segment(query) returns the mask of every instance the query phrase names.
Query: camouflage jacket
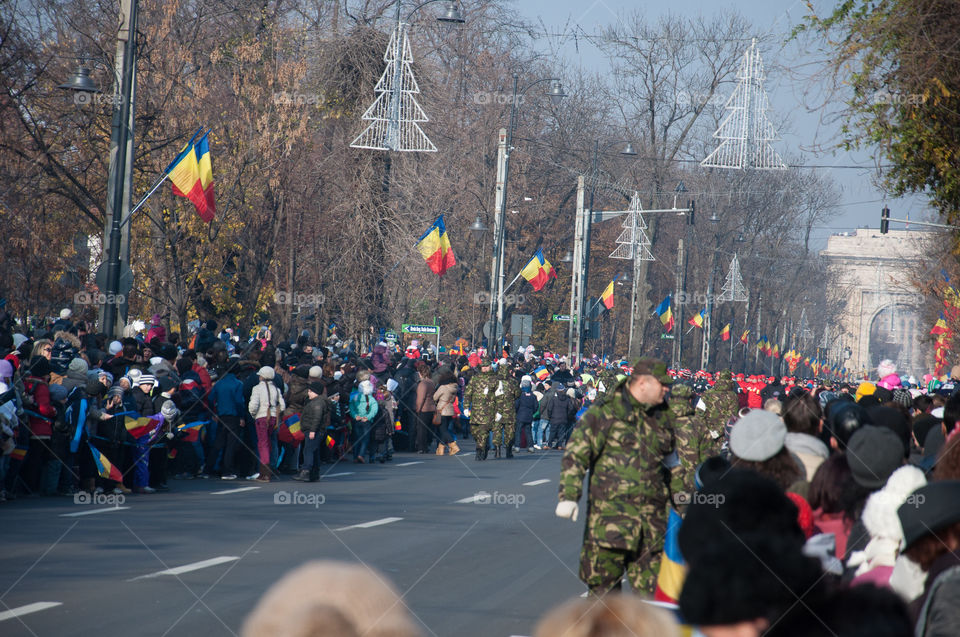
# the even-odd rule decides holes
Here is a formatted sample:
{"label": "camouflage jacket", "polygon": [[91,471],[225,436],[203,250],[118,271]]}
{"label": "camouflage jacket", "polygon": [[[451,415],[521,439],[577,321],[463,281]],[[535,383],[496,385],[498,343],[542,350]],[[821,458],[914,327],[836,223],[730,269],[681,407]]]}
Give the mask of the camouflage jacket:
{"label": "camouflage jacket", "polygon": [[693,468],[687,458],[678,455],[672,414],[667,403],[649,408],[635,401],[621,382],[615,390],[588,410],[572,433],[562,460],[560,500],[579,501],[585,472],[590,471],[585,539],[602,547],[626,550],[638,550],[642,541],[651,547],[661,543],[666,526],[667,506],[672,495],[675,503],[683,504],[693,490],[686,485],[693,480]]}
{"label": "camouflage jacket", "polygon": [[598,394],[612,393],[618,383],[616,371],[610,369],[606,369],[598,375],[596,387]]}
{"label": "camouflage jacket", "polygon": [[724,379],[722,375],[713,388],[704,393],[702,397],[705,408],[703,415],[703,420],[707,427],[722,434],[725,426],[730,419],[738,414],[739,408],[739,402],[734,384],[729,378]]}
{"label": "camouflage jacket", "polygon": [[494,415],[495,422],[515,423],[516,419],[516,408],[515,404],[520,395],[520,390],[517,381],[512,377],[507,369],[504,366],[502,372],[498,371],[497,376],[500,382],[494,387],[495,405],[495,411],[501,415],[500,421],[496,421],[496,415]]}
{"label": "camouflage jacket", "polygon": [[495,420],[496,406],[496,400],[495,393],[500,381],[499,377],[493,372],[484,373],[482,372],[475,375],[466,386],[464,390],[464,402],[471,408],[470,418],[471,424],[493,424]]}
{"label": "camouflage jacket", "polygon": [[723,439],[723,430],[714,431],[705,424],[702,417],[692,405],[690,401],[693,396],[692,389],[685,385],[675,384],[671,391],[670,409],[673,414],[678,453],[682,459],[694,468],[708,458],[720,453]]}

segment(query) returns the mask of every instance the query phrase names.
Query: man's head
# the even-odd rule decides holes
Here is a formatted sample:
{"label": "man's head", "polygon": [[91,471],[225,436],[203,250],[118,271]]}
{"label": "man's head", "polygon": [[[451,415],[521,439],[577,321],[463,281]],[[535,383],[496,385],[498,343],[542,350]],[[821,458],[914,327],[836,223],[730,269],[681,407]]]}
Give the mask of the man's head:
{"label": "man's head", "polygon": [[653,406],[663,403],[667,393],[673,383],[673,379],[669,374],[665,363],[656,359],[643,357],[637,360],[633,366],[633,372],[628,387],[630,394],[640,403]]}

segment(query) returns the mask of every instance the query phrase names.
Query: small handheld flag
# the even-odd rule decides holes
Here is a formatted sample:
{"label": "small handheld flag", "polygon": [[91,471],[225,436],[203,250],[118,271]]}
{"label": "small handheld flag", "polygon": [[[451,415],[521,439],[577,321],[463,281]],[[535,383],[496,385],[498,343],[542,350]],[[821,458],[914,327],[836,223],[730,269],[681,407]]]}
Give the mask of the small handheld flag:
{"label": "small handheld flag", "polygon": [[301,429],[299,414],[294,413],[283,419],[278,428],[277,432],[277,436],[279,440],[288,444],[301,442],[305,439],[305,435]]}
{"label": "small handheld flag", "polygon": [[748,337],[749,337],[750,330],[745,330],[741,336],[739,341],[745,345],[747,345],[749,341]]}
{"label": "small handheld flag", "polygon": [[549,377],[549,372],[545,366],[541,366],[535,369],[533,373],[536,378],[541,381]]}
{"label": "small handheld flag", "polygon": [[125,417],[125,427],[129,435],[134,438],[138,439],[150,434],[163,422],[162,417],[145,417],[135,418]]}
{"label": "small handheld flag", "polygon": [[431,271],[441,276],[451,267],[457,263],[444,224],[443,215],[440,215],[435,221],[419,239],[416,247],[423,257]]}
{"label": "small handheld flag", "polygon": [[98,473],[103,478],[113,480],[122,483],[123,477],[119,470],[98,450],[93,445],[88,442]]}
{"label": "small handheld flag", "polygon": [[335,445],[336,444],[334,438],[333,438],[329,435],[327,435],[326,439],[326,443],[327,447],[332,449]]}
{"label": "small handheld flag", "polygon": [[686,573],[684,560],[680,552],[678,538],[682,519],[678,513],[671,508],[668,515],[667,530],[664,539],[664,547],[654,597],[654,601],[676,603],[679,599]]}
{"label": "small handheld flag", "polygon": [[526,280],[530,282],[536,292],[542,289],[551,278],[558,278],[552,264],[543,257],[542,250],[538,249],[533,257],[524,267],[520,273]]}
{"label": "small handheld flag", "polygon": [[202,427],[208,423],[204,421],[199,421],[181,425],[177,428],[177,433],[184,433],[183,440],[189,442],[194,442],[198,440]]}

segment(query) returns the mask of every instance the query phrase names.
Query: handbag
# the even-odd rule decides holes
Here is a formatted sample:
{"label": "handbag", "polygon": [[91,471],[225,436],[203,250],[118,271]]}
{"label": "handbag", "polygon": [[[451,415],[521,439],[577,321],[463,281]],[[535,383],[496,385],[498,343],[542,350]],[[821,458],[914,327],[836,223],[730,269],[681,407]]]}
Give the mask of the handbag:
{"label": "handbag", "polygon": [[442,418],[439,410],[433,412],[432,424],[435,425],[440,425],[442,421]]}

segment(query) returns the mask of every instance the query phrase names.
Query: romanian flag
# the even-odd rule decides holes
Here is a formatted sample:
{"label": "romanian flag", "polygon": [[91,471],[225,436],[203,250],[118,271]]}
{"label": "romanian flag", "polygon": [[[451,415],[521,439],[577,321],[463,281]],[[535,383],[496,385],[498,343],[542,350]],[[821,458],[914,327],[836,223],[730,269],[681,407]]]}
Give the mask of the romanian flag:
{"label": "romanian flag", "polygon": [[286,443],[298,443],[304,440],[305,435],[301,429],[299,414],[291,414],[282,420],[277,431],[277,435],[279,440]]}
{"label": "romanian flag", "polygon": [[929,333],[932,335],[939,335],[944,334],[949,330],[942,314]]}
{"label": "romanian flag", "polygon": [[125,417],[125,426],[127,431],[133,438],[138,439],[154,432],[163,422],[162,416],[153,416],[151,417],[138,417],[140,418]]}
{"label": "romanian flag", "polygon": [[431,271],[441,276],[451,267],[455,265],[456,261],[444,224],[442,214],[436,220],[419,239],[416,247],[423,257]]}
{"label": "romanian flag", "polygon": [[[327,447],[332,449],[335,445],[336,444],[334,438],[328,435],[326,437],[326,443]],[[395,425],[399,425],[399,420]]]}
{"label": "romanian flag", "polygon": [[549,372],[545,366],[541,366],[533,371],[534,376],[539,380],[543,380],[549,377]]}
{"label": "romanian flag", "polygon": [[741,336],[739,341],[745,345],[749,344],[748,343],[748,339],[750,331],[751,330],[745,330]]}
{"label": "romanian flag", "polygon": [[671,297],[669,294],[657,307],[655,310],[659,317],[663,327],[666,332],[670,332],[675,325],[671,307]]}
{"label": "romanian flag", "polygon": [[525,265],[520,274],[532,285],[536,292],[543,288],[550,278],[557,278],[556,272],[550,263],[543,257],[541,249],[538,249],[532,259]]}
{"label": "romanian flag", "polygon": [[215,214],[215,208],[212,169],[208,140],[207,139],[208,131],[195,141],[191,139],[173,162],[167,168],[168,176],[173,185],[173,191],[175,195],[186,197],[193,203],[200,217],[206,222],[211,222]]}
{"label": "romanian flag", "polygon": [[704,324],[704,318],[706,310],[705,309],[693,317],[688,321],[688,324],[702,329]]}
{"label": "romanian flag", "polygon": [[678,535],[682,519],[678,513],[671,508],[669,511],[668,522],[663,551],[654,598],[657,602],[677,603],[682,589],[685,577],[685,563],[679,550]]}
{"label": "romanian flag", "polygon": [[730,340],[731,335],[730,328],[730,324],[727,324],[721,332],[722,341],[726,341]]}
{"label": "romanian flag", "polygon": [[[402,426],[401,421],[397,420],[394,424],[394,431],[400,431],[402,430]],[[329,440],[329,435],[328,438]]]}
{"label": "romanian flag", "polygon": [[772,349],[768,351],[768,356],[775,358],[779,358],[780,354],[779,345],[775,344]]}
{"label": "romanian flag", "polygon": [[208,423],[204,421],[197,421],[192,423],[180,425],[177,429],[177,433],[184,433],[183,441],[194,442],[198,440],[202,427]]}
{"label": "romanian flag", "polygon": [[22,461],[25,457],[27,453],[28,448],[28,444],[19,445],[19,443],[13,450],[10,455],[10,460],[18,460]]}
{"label": "romanian flag", "polygon": [[616,276],[608,285],[605,289],[601,296],[601,299],[605,307],[609,310],[614,307],[614,284],[616,280]]}
{"label": "romanian flag", "polygon": [[770,346],[765,335],[761,336],[757,343],[758,350],[762,353],[767,353]]}
{"label": "romanian flag", "polygon": [[103,478],[121,482],[123,477],[119,470],[98,450],[93,445],[88,442],[88,445],[93,455],[93,458],[99,475]]}

